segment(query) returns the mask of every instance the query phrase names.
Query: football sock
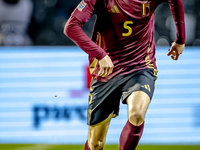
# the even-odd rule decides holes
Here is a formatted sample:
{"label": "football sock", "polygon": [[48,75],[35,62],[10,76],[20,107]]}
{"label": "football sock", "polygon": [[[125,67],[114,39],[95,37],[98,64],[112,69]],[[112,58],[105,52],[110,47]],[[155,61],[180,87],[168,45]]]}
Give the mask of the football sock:
{"label": "football sock", "polygon": [[144,123],[143,123],[139,126],[135,126],[130,123],[129,120],[128,120],[122,131],[121,135],[120,136],[120,145],[119,143],[120,150],[135,150],[135,149],[137,146],[142,135],[144,126]]}
{"label": "football sock", "polygon": [[86,141],[84,150],[90,150],[89,146],[88,145],[88,141]]}
{"label": "football sock", "polygon": [[[89,146],[88,145],[88,141],[86,141],[84,150],[90,150]],[[100,150],[104,150],[102,149],[104,148],[100,149]]]}

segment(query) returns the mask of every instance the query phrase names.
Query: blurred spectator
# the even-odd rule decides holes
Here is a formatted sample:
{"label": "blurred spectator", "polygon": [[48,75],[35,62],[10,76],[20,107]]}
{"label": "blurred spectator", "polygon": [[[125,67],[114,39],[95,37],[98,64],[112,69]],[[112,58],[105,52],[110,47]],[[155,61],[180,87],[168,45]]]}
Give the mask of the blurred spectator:
{"label": "blurred spectator", "polygon": [[[0,0],[0,45],[11,45],[15,46],[24,45],[74,45],[74,43],[63,34],[63,30],[64,26],[70,15],[76,7],[81,0]],[[176,32],[171,13],[168,3],[164,3],[157,7],[155,14],[155,37],[156,45],[161,46],[169,46],[172,41],[173,43]],[[185,12],[186,24],[186,44],[189,45],[200,46],[200,0],[183,0]],[[88,36],[91,37],[91,35],[96,17],[94,15],[83,27],[83,29]]]}
{"label": "blurred spectator", "polygon": [[[186,34],[186,45],[192,45],[195,39],[196,25],[195,7],[195,0],[189,0],[191,1],[185,0],[183,0],[185,14],[185,18]],[[166,26],[169,30],[170,32],[170,38],[173,40],[177,39],[176,38],[176,29],[174,21],[172,16],[169,16],[166,20]]]}
{"label": "blurred spectator", "polygon": [[[186,35],[186,45],[192,45],[195,39],[195,34],[196,30],[195,32],[196,26],[196,18],[194,17],[195,16],[187,13],[185,13],[185,19]],[[173,40],[177,39],[176,38],[176,29],[175,25],[172,24],[174,24],[174,20],[173,20],[172,16],[169,16],[166,21],[166,26],[170,31],[170,38]]]}
{"label": "blurred spectator", "polygon": [[[73,11],[81,0],[75,0],[71,1],[67,0],[35,0],[33,1],[35,6],[34,13],[32,21],[32,24],[30,28],[30,33],[34,40],[34,44],[37,45],[74,45],[74,43],[68,38],[63,34],[63,29],[65,24]],[[91,35],[95,18],[94,17],[88,22],[87,22],[83,29],[90,38]]]}
{"label": "blurred spectator", "polygon": [[[169,31],[165,26],[165,22],[168,16],[171,16],[171,12],[169,6],[169,4],[167,3],[161,3],[163,4],[159,5],[155,12],[155,39],[156,45],[161,46],[166,46],[167,42],[168,43],[168,47],[172,41],[173,42],[174,41],[170,40],[169,35],[170,37],[169,32]],[[165,41],[164,43],[162,42]],[[164,10],[166,11],[163,11]],[[166,38],[167,37],[169,38]]]}
{"label": "blurred spectator", "polygon": [[[30,31],[32,36],[34,40],[34,45],[75,45],[72,41],[63,35],[63,31],[64,25],[67,20],[72,12],[76,7],[81,0],[33,0],[35,6],[31,29]],[[175,27],[173,21],[171,12],[168,3],[164,3],[157,7],[155,14],[155,37],[156,45],[161,46],[169,46],[174,40],[174,36],[176,35],[176,31],[174,31]],[[186,15],[186,45],[198,45],[200,40],[200,10],[199,12],[200,6],[200,0],[193,0],[189,1],[187,0],[183,0]],[[83,27],[83,29],[88,36],[90,37],[93,29],[93,25],[95,21],[95,15]]]}
{"label": "blurred spectator", "polygon": [[193,46],[200,46],[200,0],[195,0],[195,9],[194,7],[195,11],[195,16],[197,21],[196,24],[195,35],[195,39],[193,43]]}
{"label": "blurred spectator", "polygon": [[0,45],[11,46],[19,46],[30,45],[32,44],[31,39],[28,34],[28,26],[30,22],[32,13],[33,5],[31,0],[0,0]]}
{"label": "blurred spectator", "polygon": [[[156,44],[159,46],[166,46],[167,41],[169,41],[169,44],[173,42],[175,40],[176,34],[176,30],[173,18],[170,11],[168,3],[164,3],[160,5],[156,11],[155,16],[155,36]],[[192,45],[196,46],[200,46],[200,0],[193,0],[187,1],[189,0],[183,0],[185,14],[186,30],[186,45],[188,46],[192,46]],[[164,40],[163,38],[164,36]]]}

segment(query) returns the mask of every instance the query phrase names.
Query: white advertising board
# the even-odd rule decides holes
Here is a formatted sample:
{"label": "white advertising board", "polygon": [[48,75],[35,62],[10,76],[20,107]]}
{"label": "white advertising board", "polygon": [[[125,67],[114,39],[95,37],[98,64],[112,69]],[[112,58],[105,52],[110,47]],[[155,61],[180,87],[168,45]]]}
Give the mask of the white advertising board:
{"label": "white advertising board", "polygon": [[[88,126],[86,125],[88,100],[89,91],[86,87],[86,71],[85,69],[88,64],[87,55],[77,47],[1,47],[0,50],[0,143],[41,143],[64,144],[84,144],[87,138],[88,130]],[[171,60],[167,55],[168,47],[158,47],[156,56],[159,73],[155,91],[152,101],[148,109],[145,122],[145,129],[140,143],[145,144],[200,144],[200,54],[199,47],[188,47],[180,57],[178,61]],[[123,127],[127,120],[127,105],[120,104],[120,114],[117,118],[112,119],[107,138],[107,143],[118,143],[120,134]]]}

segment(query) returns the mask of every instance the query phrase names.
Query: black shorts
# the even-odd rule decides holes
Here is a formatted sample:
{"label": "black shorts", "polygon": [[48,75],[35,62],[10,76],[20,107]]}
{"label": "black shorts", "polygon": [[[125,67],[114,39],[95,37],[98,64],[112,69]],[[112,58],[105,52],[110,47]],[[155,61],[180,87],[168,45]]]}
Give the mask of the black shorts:
{"label": "black shorts", "polygon": [[122,98],[122,103],[126,104],[126,100],[130,94],[131,95],[134,91],[143,91],[149,95],[149,96],[151,100],[154,92],[155,84],[155,82],[157,78],[156,74],[153,69],[147,68],[148,69],[144,69],[140,70],[128,75],[124,75],[112,78],[107,82],[101,82],[95,79],[92,79],[90,90],[89,99],[88,113],[88,117],[87,124],[90,125],[94,125],[101,122],[107,118],[113,111],[116,117],[117,116],[119,112],[119,107],[121,96]]}

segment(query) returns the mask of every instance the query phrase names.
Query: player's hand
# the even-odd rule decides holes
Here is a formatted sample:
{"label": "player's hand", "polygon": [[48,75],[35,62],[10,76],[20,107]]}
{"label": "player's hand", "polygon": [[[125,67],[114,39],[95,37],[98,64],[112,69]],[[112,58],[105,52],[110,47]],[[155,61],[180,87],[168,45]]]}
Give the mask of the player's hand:
{"label": "player's hand", "polygon": [[114,65],[113,65],[112,61],[108,55],[105,56],[105,57],[100,60],[99,59],[100,70],[98,74],[99,76],[104,77],[105,77],[112,73]]}
{"label": "player's hand", "polygon": [[185,44],[178,44],[174,42],[173,41],[171,48],[170,50],[169,48],[169,51],[167,55],[170,56],[172,56],[170,57],[174,60],[178,60],[180,54],[182,54],[184,50],[185,46]]}

